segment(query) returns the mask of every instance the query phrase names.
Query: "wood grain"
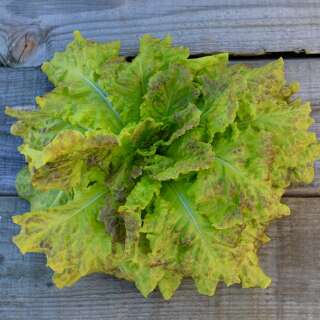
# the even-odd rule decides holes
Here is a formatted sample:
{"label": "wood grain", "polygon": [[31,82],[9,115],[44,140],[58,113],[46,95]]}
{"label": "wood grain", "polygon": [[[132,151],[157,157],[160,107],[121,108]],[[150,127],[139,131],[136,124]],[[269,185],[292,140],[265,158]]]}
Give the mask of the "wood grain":
{"label": "wood grain", "polygon": [[[5,195],[15,195],[15,176],[24,163],[23,158],[16,149],[21,142],[19,138],[10,135],[10,125],[14,121],[3,114],[4,105],[19,106],[33,105],[35,96],[44,94],[52,88],[44,74],[37,68],[2,68],[0,74],[0,160],[0,194]],[[288,59],[286,62],[286,70],[288,81],[298,80],[301,84],[301,91],[299,95],[305,100],[310,100],[314,104],[313,109],[313,116],[315,120],[312,130],[316,132],[320,138],[320,99],[320,81],[318,76],[320,73],[320,59],[311,58],[313,59]],[[313,184],[307,186],[295,187],[294,189],[288,190],[287,195],[310,196],[320,195],[320,163],[316,162],[316,176]],[[269,62],[271,60],[246,60],[241,61],[249,64],[258,65]],[[238,64],[239,61],[231,61]]]}
{"label": "wood grain", "polygon": [[11,237],[18,232],[18,227],[11,222],[11,216],[27,210],[26,202],[14,197],[2,197],[0,204],[2,219],[0,234],[0,320],[85,320],[89,319],[100,320],[123,320],[127,319],[144,320],[173,320],[180,319],[205,320],[209,319],[224,320],[318,320],[320,316],[320,216],[320,198],[289,198],[285,200],[292,209],[291,216],[273,223],[267,232],[272,240],[260,251],[261,263],[264,269],[274,280],[269,289],[242,289],[237,286],[227,288],[221,285],[214,297],[201,296],[197,293],[191,280],[186,280],[170,302],[163,301],[158,291],[145,300],[137,291],[133,284],[99,274],[84,278],[73,287],[58,290],[54,287],[51,280],[51,272],[46,268],[44,255],[34,254],[21,255],[11,241]]}
{"label": "wood grain", "polygon": [[34,97],[43,94],[52,88],[44,74],[39,69],[33,68],[14,69],[8,68],[2,68],[0,71],[0,160],[0,194],[15,194],[15,176],[24,163],[24,160],[17,150],[17,146],[21,143],[20,139],[10,135],[10,127],[14,120],[4,115],[4,107],[7,105],[30,105],[34,104]]}
{"label": "wood grain", "polygon": [[191,0],[164,0],[160,1],[140,0],[94,0],[90,1],[80,0],[48,0],[44,1],[36,0],[21,1],[17,0],[0,1],[0,51],[2,64],[12,66],[17,65],[36,66],[53,55],[57,51],[62,50],[71,39],[73,30],[80,30],[87,37],[102,41],[121,40],[123,53],[127,55],[136,55],[139,37],[146,33],[161,37],[169,33],[173,36],[176,44],[188,46],[193,54],[199,54],[226,51],[239,55],[251,55],[269,52],[295,52],[320,53],[319,35],[320,31],[320,3],[313,0],[300,1],[296,0],[236,0],[218,0],[214,1],[204,0],[195,1]]}

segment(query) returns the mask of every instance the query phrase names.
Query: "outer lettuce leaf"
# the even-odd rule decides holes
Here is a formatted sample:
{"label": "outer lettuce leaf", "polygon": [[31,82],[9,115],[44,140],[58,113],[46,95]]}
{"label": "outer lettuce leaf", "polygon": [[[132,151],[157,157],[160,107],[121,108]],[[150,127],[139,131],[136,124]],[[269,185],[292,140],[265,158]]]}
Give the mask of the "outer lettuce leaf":
{"label": "outer lettuce leaf", "polygon": [[[77,112],[76,117],[72,115],[74,120],[83,121],[83,117],[88,117],[92,121],[89,113],[90,107],[94,104],[95,110],[98,114],[100,119],[99,124],[103,129],[109,129],[114,132],[119,132],[123,126],[118,112],[110,102],[107,92],[103,90],[100,78],[101,74],[102,66],[109,61],[112,62],[114,58],[119,55],[120,42],[107,43],[107,44],[88,41],[81,36],[79,32],[74,32],[75,40],[69,44],[66,50],[60,53],[56,53],[52,60],[43,64],[42,69],[47,75],[49,79],[55,85],[59,87],[64,87],[72,98],[77,100],[76,104],[72,100],[69,104],[75,108],[80,108],[82,112]],[[50,105],[55,104],[58,98],[52,94],[46,101],[45,105]]]}
{"label": "outer lettuce leaf", "polygon": [[[152,261],[165,266],[169,271],[169,277],[176,276],[172,287],[165,286],[162,290],[165,297],[170,297],[173,293],[182,276],[192,277],[200,293],[210,295],[214,294],[217,283],[222,280],[228,285],[243,282],[243,286],[260,286],[265,287],[270,283],[270,279],[263,274],[258,265],[256,254],[257,244],[265,239],[260,230],[251,229],[249,225],[243,229],[239,227],[222,230],[215,229],[206,218],[206,214],[198,210],[192,201],[190,196],[186,196],[188,184],[168,183],[162,195],[162,199],[157,202],[158,212],[148,214],[145,218],[143,230],[150,242]],[[251,271],[249,280],[246,271]],[[248,235],[252,230],[255,234]]]}
{"label": "outer lettuce leaf", "polygon": [[73,126],[69,123],[62,119],[61,115],[56,109],[52,112],[48,113],[37,110],[25,110],[17,108],[11,108],[7,107],[5,110],[5,113],[10,116],[18,119],[18,121],[12,125],[11,129],[11,133],[15,135],[23,138],[24,143],[35,149],[41,149],[53,139],[61,130],[74,128],[82,131],[82,127]]}
{"label": "outer lettuce leaf", "polygon": [[19,147],[20,152],[24,154],[29,163],[29,167],[33,172],[32,181],[34,186],[41,190],[46,191],[53,188],[57,189],[68,189],[79,184],[82,178],[83,172],[94,166],[105,168],[107,170],[106,160],[112,151],[118,144],[116,137],[112,135],[105,134],[102,132],[90,132],[84,135],[77,131],[71,130],[62,131],[41,151],[30,148],[27,143]]}
{"label": "outer lettuce leaf", "polygon": [[101,88],[100,75],[103,65],[114,60],[118,55],[120,46],[119,42],[107,44],[100,44],[89,41],[83,38],[79,32],[75,32],[75,39],[68,47],[65,52],[56,53],[52,60],[43,64],[42,69],[56,86],[56,88],[44,97],[37,97],[36,101],[40,110],[31,112],[16,110],[8,108],[5,113],[20,119],[12,128],[13,134],[21,136],[34,148],[42,147],[51,141],[61,130],[68,129],[75,129],[83,132],[91,129],[100,130],[100,129],[118,133],[122,128],[122,123],[117,111],[112,105],[105,91]]}
{"label": "outer lettuce leaf", "polygon": [[99,75],[101,66],[109,59],[118,56],[120,47],[120,42],[103,43],[99,43],[87,40],[81,36],[80,32],[76,31],[74,34],[75,40],[68,45],[65,51],[56,53],[53,59],[43,64],[42,69],[47,75],[50,81],[56,86],[62,83],[70,83],[75,82],[80,84],[83,77],[86,77],[90,80],[94,80]]}
{"label": "outer lettuce leaf", "polygon": [[235,73],[225,67],[219,74],[215,68],[209,70],[203,73],[199,77],[199,79],[201,86],[203,98],[203,103],[201,108],[202,114],[201,119],[201,123],[205,128],[209,141],[211,141],[216,133],[224,132],[228,126],[234,122],[240,105],[244,103],[246,92],[247,83],[245,77],[239,73]]}
{"label": "outer lettuce leaf", "polygon": [[290,184],[311,182],[314,174],[313,161],[320,156],[320,148],[314,133],[307,132],[312,122],[309,105],[291,97],[298,91],[298,84],[286,84],[282,59],[258,68],[250,68],[244,65],[228,65],[227,53],[188,60],[188,49],[173,47],[169,37],[161,40],[146,36],[141,39],[139,55],[130,62],[119,56],[119,43],[104,44],[87,41],[76,31],[75,39],[64,52],[57,53],[51,61],[44,64],[43,69],[56,87],[47,95],[37,98],[38,110],[28,111],[9,107],[6,112],[19,120],[12,126],[12,133],[21,136],[23,141],[20,151],[25,155],[28,165],[17,177],[17,191],[31,203],[31,212],[13,218],[21,227],[21,232],[13,239],[22,252],[41,252],[47,255],[49,265],[55,272],[54,279],[58,287],[70,285],[82,277],[93,272],[102,272],[134,282],[144,297],[158,287],[166,300],[171,297],[184,277],[193,277],[199,293],[213,295],[217,285],[221,280],[228,285],[239,282],[244,287],[267,287],[271,281],[260,268],[257,256],[259,246],[269,240],[264,230],[272,220],[289,214],[289,208],[280,202],[284,191]]}
{"label": "outer lettuce leaf", "polygon": [[228,63],[228,54],[226,53],[223,53],[219,54],[208,56],[198,58],[188,59],[187,61],[187,65],[193,73],[195,75],[199,76],[202,74],[214,69],[224,69]]}
{"label": "outer lettuce leaf", "polygon": [[292,99],[292,96],[298,91],[299,87],[297,83],[293,83],[289,85],[285,83],[283,59],[280,59],[262,67],[253,69],[241,67],[247,79],[250,91],[247,95],[252,111],[252,115],[245,120],[239,120],[239,129],[251,126],[262,133],[266,131],[269,135],[269,141],[263,138],[261,142],[265,146],[265,150],[269,155],[270,178],[273,185],[283,188],[287,187],[291,183],[300,183],[298,182],[310,183],[313,179],[314,170],[313,167],[313,162],[319,155],[319,145],[315,133],[307,131],[313,122],[313,119],[308,115],[312,112],[309,103],[303,103],[298,99]]}
{"label": "outer lettuce leaf", "polygon": [[14,242],[20,249],[22,253],[31,252],[45,253],[47,257],[47,264],[55,272],[54,279],[55,284],[59,287],[72,284],[81,277],[94,272],[103,272],[106,268],[106,261],[109,261],[109,268],[112,263],[110,258],[111,250],[111,239],[105,232],[102,224],[96,221],[97,215],[104,201],[105,191],[102,186],[94,186],[81,194],[77,194],[73,200],[64,205],[52,207],[46,210],[35,211],[14,217],[13,221],[21,226],[21,231],[19,235],[14,238]]}
{"label": "outer lettuce leaf", "polygon": [[30,210],[33,211],[43,210],[52,207],[59,205],[64,204],[72,198],[72,194],[56,189],[52,189],[46,192],[40,191],[36,189],[32,186],[31,175],[27,167],[23,167],[19,172],[16,179],[16,186],[19,196],[29,201],[30,203]]}

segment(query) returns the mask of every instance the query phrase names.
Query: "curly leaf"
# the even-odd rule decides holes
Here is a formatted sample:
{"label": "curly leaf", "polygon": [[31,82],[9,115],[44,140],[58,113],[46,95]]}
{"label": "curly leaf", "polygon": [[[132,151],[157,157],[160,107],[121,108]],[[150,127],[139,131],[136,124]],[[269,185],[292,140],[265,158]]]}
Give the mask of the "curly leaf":
{"label": "curly leaf", "polygon": [[91,132],[85,135],[77,131],[67,130],[60,133],[56,136],[54,140],[41,151],[30,148],[26,143],[19,147],[20,152],[24,154],[29,163],[29,168],[33,171],[32,178],[33,185],[44,191],[54,188],[63,189],[67,189],[80,183],[82,172],[93,166],[104,166],[107,170],[107,166],[104,163],[112,151],[118,144],[116,137],[98,132]]}
{"label": "curly leaf", "polygon": [[112,102],[119,112],[125,124],[138,121],[140,117],[140,112],[139,107],[143,102],[144,95],[148,92],[148,85],[151,77],[162,69],[166,69],[171,63],[175,63],[185,61],[189,55],[189,51],[185,48],[176,48],[172,47],[170,37],[160,40],[145,34],[140,41],[140,49],[138,55],[133,59],[132,63],[117,63],[112,65],[110,71],[110,66],[106,65],[106,73],[111,74],[110,78],[104,79],[104,86],[109,94]]}
{"label": "curly leaf", "polygon": [[83,193],[76,196],[75,199],[64,205],[52,207],[44,211],[40,210],[13,217],[13,221],[21,226],[20,234],[14,237],[14,241],[23,254],[29,252],[46,253],[48,266],[55,272],[54,279],[57,286],[61,287],[72,284],[81,277],[91,273],[105,271],[105,263],[111,253],[111,241],[109,236],[105,232],[102,224],[96,221],[97,215],[104,201],[105,192],[103,188],[97,186],[89,189]]}
{"label": "curly leaf", "polygon": [[163,155],[155,155],[150,158],[144,168],[154,179],[161,181],[176,179],[181,175],[209,168],[214,158],[214,154],[210,145],[190,138],[186,136],[174,142]]}
{"label": "curly leaf", "polygon": [[[157,214],[146,214],[143,230],[150,242],[151,251],[150,258],[162,264],[172,277],[172,270],[181,270],[175,274],[175,283],[179,283],[182,276],[193,278],[200,293],[210,295],[214,294],[218,282],[223,279],[228,285],[243,282],[243,286],[258,286],[265,287],[269,285],[270,279],[263,274],[258,265],[256,257],[257,244],[265,239],[261,230],[258,231],[254,229],[255,235],[247,235],[251,230],[250,225],[244,229],[238,227],[227,229],[223,231],[213,228],[203,213],[198,211],[195,205],[186,195],[187,184],[167,183],[165,192],[161,194],[163,199],[157,201],[156,206],[162,207]],[[166,285],[163,289],[165,296],[170,297],[175,289],[175,284],[170,290]],[[246,271],[251,271],[248,276]]]}

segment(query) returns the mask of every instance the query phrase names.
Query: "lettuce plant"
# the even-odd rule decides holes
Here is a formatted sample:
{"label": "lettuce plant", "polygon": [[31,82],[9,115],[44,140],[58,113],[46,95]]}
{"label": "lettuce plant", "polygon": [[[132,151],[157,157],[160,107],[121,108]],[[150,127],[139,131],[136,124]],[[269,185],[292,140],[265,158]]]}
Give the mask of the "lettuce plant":
{"label": "lettuce plant", "polygon": [[185,277],[192,277],[200,294],[213,295],[220,280],[228,286],[239,282],[244,287],[267,287],[271,280],[260,268],[257,255],[258,247],[269,240],[264,231],[272,220],[289,214],[289,208],[280,201],[284,191],[291,183],[310,183],[313,178],[313,162],[320,153],[315,134],[307,131],[312,123],[309,104],[292,97],[298,90],[298,83],[286,84],[283,60],[280,59],[256,69],[242,64],[228,65],[228,54],[220,54],[190,59],[188,48],[172,47],[170,37],[160,40],[147,35],[141,38],[139,54],[129,62],[119,54],[120,42],[96,43],[85,39],[76,31],[75,38],[64,52],[56,53],[52,60],[43,64],[42,69],[56,88],[43,97],[36,97],[38,108],[30,111],[14,108],[6,108],[7,114],[18,119],[12,127],[12,134],[22,137],[23,143],[19,148],[28,164],[17,176],[17,188],[19,195],[30,202],[31,212],[13,217],[13,221],[22,227],[14,241],[22,253],[30,252],[45,253],[49,267],[55,272],[53,278],[57,287],[69,286],[88,274],[101,272],[132,281],[145,297],[158,287],[165,299],[169,299]]}

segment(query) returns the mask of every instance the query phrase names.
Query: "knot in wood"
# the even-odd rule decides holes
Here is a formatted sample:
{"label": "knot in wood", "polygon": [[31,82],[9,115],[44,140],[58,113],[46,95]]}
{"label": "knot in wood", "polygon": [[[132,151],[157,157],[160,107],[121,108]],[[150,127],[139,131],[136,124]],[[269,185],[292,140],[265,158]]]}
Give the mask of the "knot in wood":
{"label": "knot in wood", "polygon": [[48,31],[44,30],[36,24],[26,24],[22,25],[10,24],[5,29],[5,35],[1,34],[2,41],[0,41],[0,51],[1,57],[0,61],[2,65],[9,66],[26,65],[28,66],[33,65],[37,65],[36,61],[39,56],[46,56],[46,42]]}

